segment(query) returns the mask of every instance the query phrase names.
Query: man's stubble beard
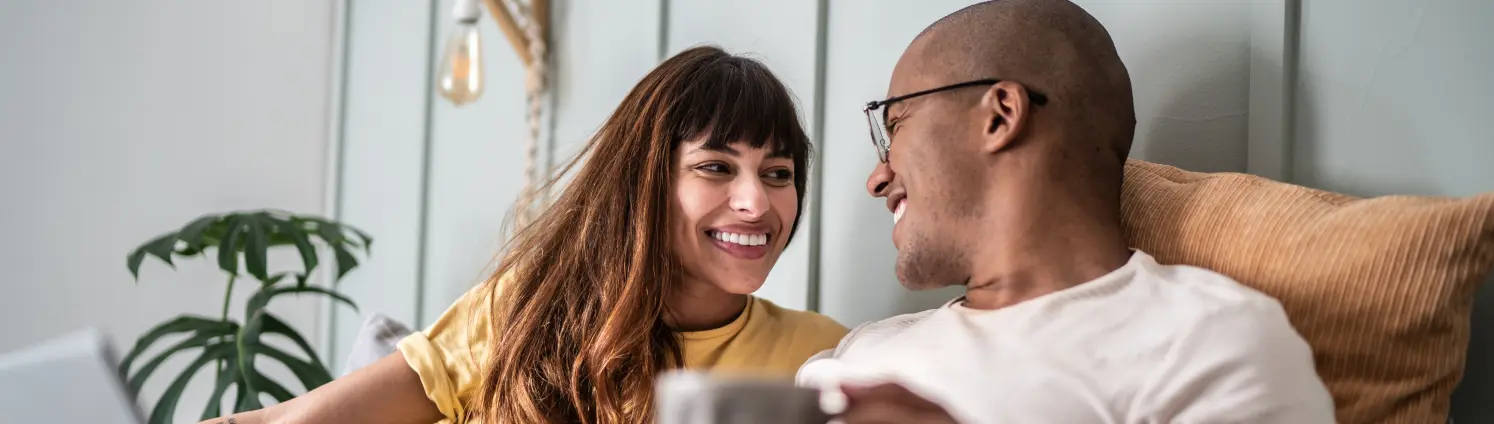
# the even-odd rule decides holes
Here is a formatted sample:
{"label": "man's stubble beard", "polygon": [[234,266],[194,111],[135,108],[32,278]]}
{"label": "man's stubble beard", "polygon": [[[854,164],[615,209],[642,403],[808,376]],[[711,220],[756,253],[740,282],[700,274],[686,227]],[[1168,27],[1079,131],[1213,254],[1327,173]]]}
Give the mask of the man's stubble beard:
{"label": "man's stubble beard", "polygon": [[957,222],[965,221],[974,211],[966,209],[956,214],[960,218],[950,219],[943,219],[931,216],[928,221],[938,223],[946,228],[932,228],[927,230],[951,230],[941,232],[949,236],[943,239],[932,236],[936,231],[920,231],[910,227],[910,237],[903,249],[899,249],[895,268],[898,279],[905,288],[916,291],[937,289],[950,286],[965,284],[969,278],[969,250],[963,232],[956,231],[960,226]]}

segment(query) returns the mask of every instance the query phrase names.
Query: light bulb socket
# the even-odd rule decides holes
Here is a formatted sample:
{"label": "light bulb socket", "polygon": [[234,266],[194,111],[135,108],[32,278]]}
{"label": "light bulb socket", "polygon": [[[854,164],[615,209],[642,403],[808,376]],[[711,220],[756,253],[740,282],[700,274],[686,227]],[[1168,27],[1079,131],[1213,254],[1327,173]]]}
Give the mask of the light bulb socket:
{"label": "light bulb socket", "polygon": [[460,23],[467,24],[473,24],[480,18],[481,10],[478,0],[456,0],[452,13],[455,20]]}

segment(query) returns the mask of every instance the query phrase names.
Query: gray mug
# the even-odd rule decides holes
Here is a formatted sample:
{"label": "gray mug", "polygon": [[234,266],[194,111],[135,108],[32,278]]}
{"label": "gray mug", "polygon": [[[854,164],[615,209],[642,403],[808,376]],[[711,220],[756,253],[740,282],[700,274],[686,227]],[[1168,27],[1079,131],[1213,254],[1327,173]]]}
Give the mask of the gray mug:
{"label": "gray mug", "polygon": [[674,371],[660,375],[655,390],[657,424],[827,424],[831,417],[821,410],[818,390],[795,386],[791,381],[763,378],[716,376],[686,371]]}

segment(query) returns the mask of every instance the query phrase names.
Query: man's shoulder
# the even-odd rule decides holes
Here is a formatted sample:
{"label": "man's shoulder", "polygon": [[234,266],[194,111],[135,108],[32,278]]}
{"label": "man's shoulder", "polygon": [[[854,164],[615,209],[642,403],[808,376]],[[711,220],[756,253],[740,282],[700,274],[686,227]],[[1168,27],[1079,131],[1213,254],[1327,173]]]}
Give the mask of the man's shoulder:
{"label": "man's shoulder", "polygon": [[851,329],[836,349],[838,354],[856,345],[875,343],[892,338],[924,321],[938,310],[937,308],[919,312],[903,314],[879,320],[863,323]]}
{"label": "man's shoulder", "polygon": [[[1193,266],[1160,264],[1144,253],[1137,252],[1124,283],[1092,287],[1086,296],[1071,296],[1072,301],[1059,308],[1045,308],[1041,322],[1048,323],[1041,327],[1063,329],[1058,334],[1040,333],[1034,336],[1048,338],[1051,342],[1079,350],[1104,348],[1104,355],[1126,358],[1186,356],[1195,349],[1177,350],[1195,342],[1201,333],[1215,329],[1256,325],[1255,329],[1282,329],[1277,323],[1286,322],[1285,312],[1277,300],[1217,272]],[[1116,325],[1096,325],[1096,316]],[[1240,335],[1245,338],[1260,335]]]}
{"label": "man's shoulder", "polygon": [[1151,287],[1150,294],[1159,303],[1190,309],[1201,316],[1257,312],[1269,312],[1281,308],[1277,299],[1215,271],[1195,266],[1176,264],[1161,264],[1148,256],[1143,262],[1138,281]]}
{"label": "man's shoulder", "polygon": [[884,319],[862,323],[851,329],[833,348],[824,350],[810,357],[799,370],[795,380],[802,384],[812,384],[827,376],[838,376],[847,371],[839,361],[851,350],[873,347],[894,338],[899,334],[925,320],[939,309],[932,309],[926,311],[899,315]]}
{"label": "man's shoulder", "polygon": [[[1229,416],[1257,422],[1269,417],[1278,422],[1332,422],[1333,401],[1318,375],[1311,347],[1295,328],[1278,300],[1215,272],[1195,267],[1176,265],[1152,266],[1153,281],[1161,288],[1153,295],[1166,301],[1170,310],[1185,312],[1178,317],[1158,363],[1141,386],[1147,398],[1136,403],[1150,405],[1151,411],[1168,411],[1172,415],[1150,417],[1159,422],[1191,422]],[[1190,306],[1170,300],[1194,302]]]}
{"label": "man's shoulder", "polygon": [[1185,265],[1164,265],[1149,260],[1145,267],[1143,280],[1154,288],[1149,293],[1159,304],[1164,304],[1177,318],[1186,318],[1178,342],[1186,343],[1188,339],[1225,329],[1233,331],[1232,339],[1240,342],[1241,347],[1269,347],[1253,344],[1252,340],[1284,338],[1301,339],[1291,325],[1283,307],[1279,300],[1217,272],[1203,268]]}

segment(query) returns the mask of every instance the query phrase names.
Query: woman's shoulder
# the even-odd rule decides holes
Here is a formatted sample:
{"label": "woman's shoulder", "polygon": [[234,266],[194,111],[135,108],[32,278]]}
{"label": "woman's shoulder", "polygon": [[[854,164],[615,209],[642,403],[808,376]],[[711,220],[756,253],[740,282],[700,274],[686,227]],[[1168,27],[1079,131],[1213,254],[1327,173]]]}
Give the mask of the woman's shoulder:
{"label": "woman's shoulder", "polygon": [[785,308],[778,305],[769,300],[753,296],[754,313],[760,313],[765,319],[765,324],[772,326],[774,331],[800,339],[813,339],[826,341],[832,347],[849,332],[848,328],[830,317],[815,312]]}

